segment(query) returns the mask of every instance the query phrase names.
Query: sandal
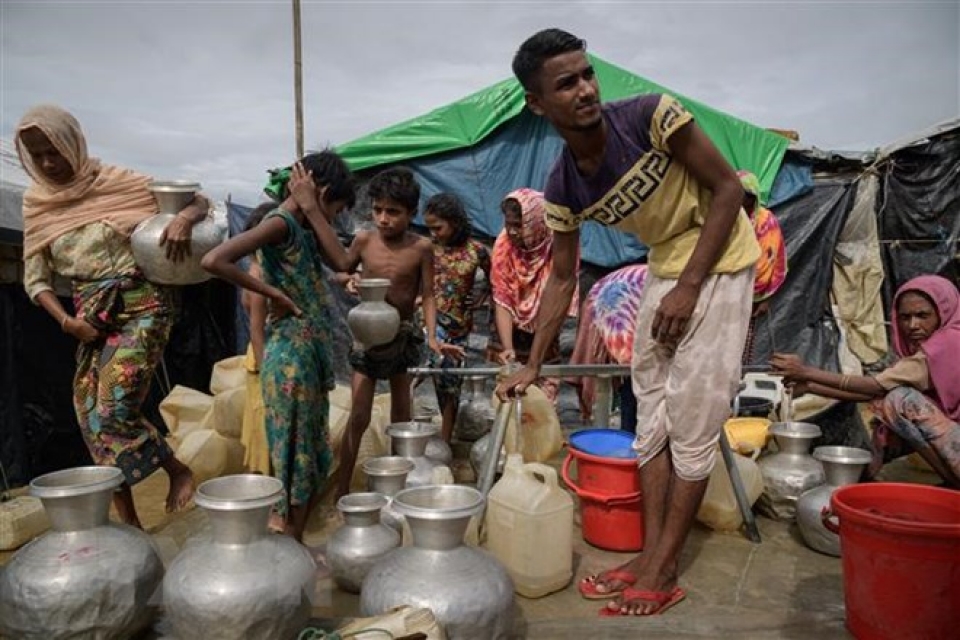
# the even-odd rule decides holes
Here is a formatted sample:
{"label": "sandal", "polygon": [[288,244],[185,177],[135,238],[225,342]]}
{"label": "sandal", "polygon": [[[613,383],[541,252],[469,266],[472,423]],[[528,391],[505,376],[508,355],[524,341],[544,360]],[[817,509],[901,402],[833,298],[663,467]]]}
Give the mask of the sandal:
{"label": "sandal", "polygon": [[[589,600],[599,600],[611,598],[623,592],[623,590],[633,585],[637,580],[637,576],[625,569],[621,568],[617,568],[611,570],[586,576],[578,584],[578,589],[582,597]],[[598,590],[598,582],[601,578],[605,581],[614,580],[625,583],[627,587],[615,590],[603,591]]]}
{"label": "sandal", "polygon": [[[657,615],[661,614],[684,599],[686,595],[684,590],[679,587],[675,587],[670,591],[663,591],[659,592],[633,589],[628,587],[621,592],[621,601],[614,609],[609,605],[599,611],[600,617],[608,617],[650,615]],[[645,614],[634,614],[622,612],[622,608],[625,602],[639,600],[656,603],[657,607]]]}

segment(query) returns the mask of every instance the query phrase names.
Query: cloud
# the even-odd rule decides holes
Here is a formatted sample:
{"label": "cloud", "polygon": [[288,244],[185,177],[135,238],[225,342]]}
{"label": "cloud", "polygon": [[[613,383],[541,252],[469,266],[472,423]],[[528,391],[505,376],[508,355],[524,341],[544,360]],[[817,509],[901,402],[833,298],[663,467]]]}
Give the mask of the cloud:
{"label": "cloud", "polygon": [[[960,113],[960,6],[950,2],[865,3],[775,2],[382,2],[302,2],[305,141],[308,148],[344,142],[432,110],[510,76],[509,62],[520,41],[540,28],[558,25],[587,39],[591,50],[613,63],[684,94],[758,124],[799,130],[805,142],[828,148],[861,148],[879,145]],[[160,177],[199,179],[212,196],[257,202],[265,169],[290,160],[295,153],[291,5],[290,0],[177,2],[63,2],[4,0],[0,6],[2,49],[0,60],[0,135],[9,139],[22,112],[36,102],[56,102],[72,110],[83,124],[93,153],[112,163],[128,165]]]}

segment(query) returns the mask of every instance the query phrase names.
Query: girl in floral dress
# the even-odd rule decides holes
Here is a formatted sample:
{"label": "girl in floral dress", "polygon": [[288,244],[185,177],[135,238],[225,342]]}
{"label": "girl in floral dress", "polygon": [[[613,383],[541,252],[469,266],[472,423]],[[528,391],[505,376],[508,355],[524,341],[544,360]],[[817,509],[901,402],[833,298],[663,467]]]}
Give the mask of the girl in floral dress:
{"label": "girl in floral dress", "polygon": [[[271,317],[269,321],[260,372],[271,467],[274,475],[283,482],[285,493],[271,521],[271,528],[283,530],[301,542],[309,514],[329,473],[332,457],[328,439],[328,392],[334,388],[334,375],[328,349],[331,341],[328,316],[324,308],[332,302],[322,275],[320,256],[314,237],[305,226],[307,220],[293,193],[299,189],[316,190],[322,213],[330,220],[341,210],[354,204],[355,196],[352,177],[345,163],[333,152],[326,151],[303,157],[286,189],[287,198],[255,227],[233,238],[206,255],[201,265],[208,271],[243,288],[259,293],[269,300]],[[261,279],[254,278],[235,264],[241,257],[258,251]]]}
{"label": "girl in floral dress", "polygon": [[[453,194],[442,193],[432,197],[425,207],[424,220],[434,239],[434,294],[437,310],[436,340],[447,355],[441,357],[431,353],[431,366],[450,366],[462,361],[465,354],[464,347],[473,327],[473,311],[483,300],[473,300],[473,293],[478,270],[490,276],[490,254],[482,244],[472,239],[469,219],[459,198]],[[442,438],[448,442],[451,438],[459,402],[462,377],[454,375],[440,375],[433,378],[442,417]]]}

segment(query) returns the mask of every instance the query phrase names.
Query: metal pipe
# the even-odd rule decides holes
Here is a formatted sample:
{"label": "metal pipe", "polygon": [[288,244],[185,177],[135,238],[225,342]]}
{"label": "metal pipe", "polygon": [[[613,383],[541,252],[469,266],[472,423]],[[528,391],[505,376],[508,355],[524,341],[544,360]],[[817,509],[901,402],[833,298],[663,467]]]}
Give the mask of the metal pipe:
{"label": "metal pipe", "polygon": [[[746,493],[733,452],[730,446],[725,426],[720,429],[719,444],[723,458],[727,468],[728,474],[744,523],[747,537],[754,543],[761,543],[761,537],[751,505]],[[745,386],[742,382],[737,394],[733,400],[732,414],[734,418],[739,415],[740,395]]]}
{"label": "metal pipe", "polygon": [[[485,499],[491,488],[496,474],[500,453],[503,443],[508,423],[512,413],[514,404],[510,402],[505,402],[499,405],[490,438],[490,444],[479,475],[477,487]],[[482,513],[480,518],[482,522]]]}
{"label": "metal pipe", "polygon": [[[542,365],[541,370],[541,377],[629,377],[631,373],[631,365],[609,364],[561,364],[559,365]],[[408,373],[415,375],[437,375],[441,374],[466,376],[470,375],[483,376],[495,376],[501,373],[502,367],[487,366],[483,367],[441,368],[421,367],[408,368]],[[767,373],[772,372],[772,368],[766,365],[747,365],[742,367],[743,373]]]}
{"label": "metal pipe", "polygon": [[[581,377],[585,376],[594,377],[604,376],[617,377],[630,376],[630,365],[593,365],[589,364],[575,365],[565,365],[542,365],[541,370],[541,377]],[[408,373],[415,375],[434,375],[438,374],[455,375],[468,375],[495,376],[501,373],[502,367],[487,366],[489,367],[439,368],[420,367],[408,369]]]}
{"label": "metal pipe", "polygon": [[610,424],[610,416],[612,389],[612,382],[610,376],[597,376],[595,383],[595,397],[592,409],[593,417],[593,423],[598,427],[609,428]]}

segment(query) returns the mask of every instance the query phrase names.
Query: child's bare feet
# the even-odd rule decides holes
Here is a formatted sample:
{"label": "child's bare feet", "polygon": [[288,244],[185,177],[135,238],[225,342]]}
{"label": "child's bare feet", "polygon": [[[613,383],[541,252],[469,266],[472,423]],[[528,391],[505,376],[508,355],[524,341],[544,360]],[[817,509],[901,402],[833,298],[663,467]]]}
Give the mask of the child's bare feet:
{"label": "child's bare feet", "polygon": [[167,513],[173,513],[182,510],[189,502],[193,496],[194,492],[194,485],[192,472],[184,465],[182,465],[174,471],[169,473],[169,490],[166,501],[166,509]]}

